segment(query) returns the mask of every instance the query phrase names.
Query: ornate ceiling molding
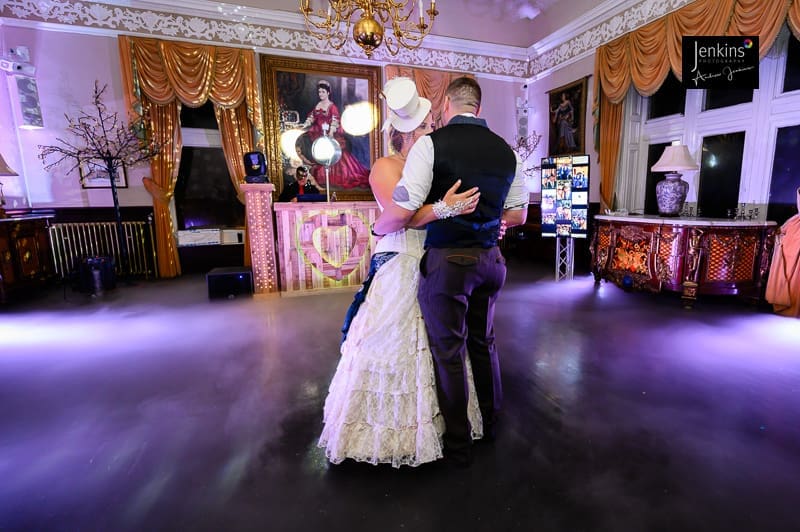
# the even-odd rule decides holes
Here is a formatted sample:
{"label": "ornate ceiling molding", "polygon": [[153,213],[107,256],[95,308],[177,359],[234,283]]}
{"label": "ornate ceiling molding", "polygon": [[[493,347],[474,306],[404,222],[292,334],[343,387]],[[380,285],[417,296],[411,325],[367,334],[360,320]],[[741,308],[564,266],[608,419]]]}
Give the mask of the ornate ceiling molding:
{"label": "ornate ceiling molding", "polygon": [[690,3],[695,0],[626,0],[619,2],[607,2],[551,35],[546,39],[529,47],[531,62],[529,75],[532,79],[542,77],[550,71],[563,67],[592,53],[595,49]]}
{"label": "ornate ceiling molding", "polygon": [[215,4],[190,0],[178,0],[173,3],[145,1],[97,2],[70,0],[3,0],[0,6],[0,16],[49,27],[64,25],[64,30],[115,35],[120,32],[130,34],[214,43],[252,48],[259,52],[280,54],[288,52],[294,55],[322,58],[334,56],[351,61],[400,64],[470,72],[498,78],[517,79],[539,77],[590,54],[595,48],[612,40],[688,3],[693,0],[631,0],[606,2],[558,32],[557,39],[550,38],[527,49],[429,36],[423,47],[415,51],[403,50],[394,57],[379,48],[371,61],[365,59],[362,51],[352,42],[340,50],[332,50],[306,32],[299,15],[249,8],[245,12],[225,13],[214,8]]}

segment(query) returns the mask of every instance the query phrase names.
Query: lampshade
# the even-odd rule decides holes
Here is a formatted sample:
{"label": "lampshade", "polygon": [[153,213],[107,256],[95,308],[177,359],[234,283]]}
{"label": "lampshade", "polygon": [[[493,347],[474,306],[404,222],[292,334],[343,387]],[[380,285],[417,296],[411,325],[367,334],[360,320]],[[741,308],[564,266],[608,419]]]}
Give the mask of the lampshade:
{"label": "lampshade", "polygon": [[17,176],[18,174],[12,169],[8,165],[5,161],[1,153],[0,154],[0,176]]}
{"label": "lampshade", "polygon": [[674,143],[666,148],[661,157],[651,168],[652,171],[667,171],[665,172],[684,170],[696,170],[700,168],[691,156],[686,145]]}

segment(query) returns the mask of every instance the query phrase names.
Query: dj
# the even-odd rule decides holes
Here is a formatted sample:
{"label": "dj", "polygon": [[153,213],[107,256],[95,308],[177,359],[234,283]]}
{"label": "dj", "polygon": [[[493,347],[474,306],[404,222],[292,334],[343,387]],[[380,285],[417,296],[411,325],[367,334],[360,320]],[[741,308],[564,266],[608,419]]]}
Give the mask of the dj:
{"label": "dj", "polygon": [[307,167],[303,166],[299,166],[296,170],[295,175],[295,181],[287,185],[281,193],[279,197],[278,201],[283,202],[298,202],[298,196],[308,194],[321,194],[321,188],[314,179],[313,176],[309,175]]}

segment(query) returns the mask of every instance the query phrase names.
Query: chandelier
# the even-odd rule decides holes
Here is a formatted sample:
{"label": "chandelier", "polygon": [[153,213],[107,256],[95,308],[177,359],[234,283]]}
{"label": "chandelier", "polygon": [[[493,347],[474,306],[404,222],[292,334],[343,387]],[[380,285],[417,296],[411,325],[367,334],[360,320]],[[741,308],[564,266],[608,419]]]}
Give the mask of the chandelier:
{"label": "chandelier", "polygon": [[[430,33],[433,22],[438,13],[435,6],[435,0],[430,0],[430,8],[424,11],[423,0],[401,0],[328,0],[327,12],[321,8],[315,11],[310,5],[311,0],[300,0],[300,10],[304,17],[308,31],[318,39],[326,41],[334,49],[341,49],[346,42],[352,24],[353,40],[363,49],[368,57],[383,43],[390,54],[396,55],[402,47],[413,50],[419,47],[424,37]],[[384,27],[390,24],[391,28],[385,36]],[[360,10],[360,17],[354,22],[353,20]]]}

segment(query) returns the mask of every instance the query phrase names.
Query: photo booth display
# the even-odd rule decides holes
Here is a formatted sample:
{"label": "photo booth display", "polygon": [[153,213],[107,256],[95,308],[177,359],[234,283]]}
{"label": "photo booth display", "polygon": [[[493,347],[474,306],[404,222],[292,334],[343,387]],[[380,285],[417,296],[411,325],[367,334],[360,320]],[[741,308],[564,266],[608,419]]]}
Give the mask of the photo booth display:
{"label": "photo booth display", "polygon": [[543,237],[556,237],[587,238],[587,225],[589,201],[589,155],[569,155],[571,156],[548,157],[541,159],[541,212],[542,216],[541,225]]}

